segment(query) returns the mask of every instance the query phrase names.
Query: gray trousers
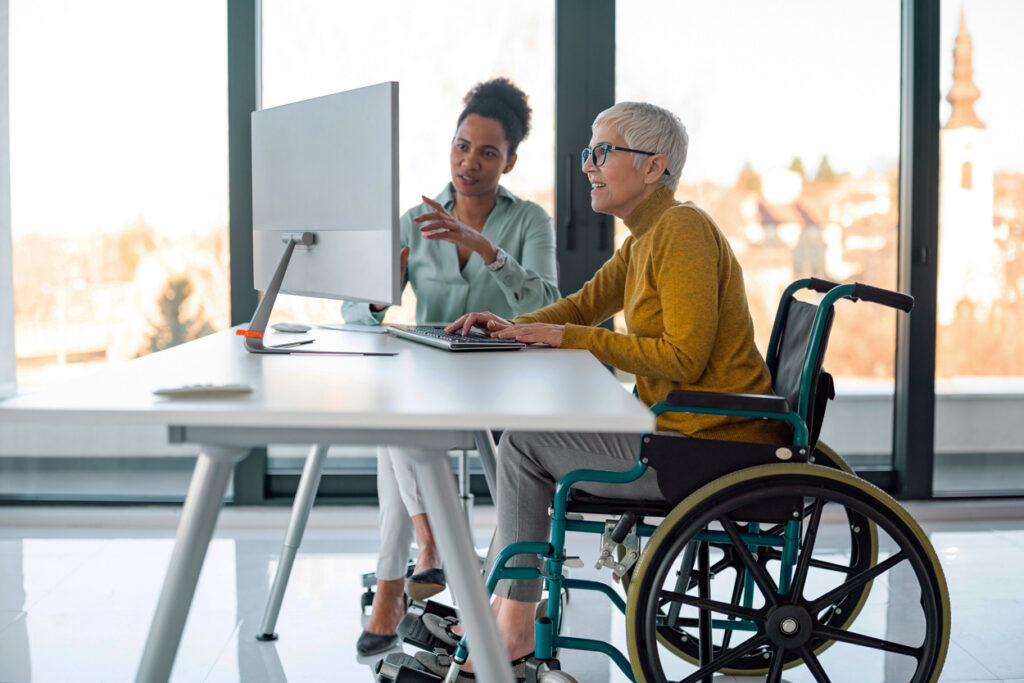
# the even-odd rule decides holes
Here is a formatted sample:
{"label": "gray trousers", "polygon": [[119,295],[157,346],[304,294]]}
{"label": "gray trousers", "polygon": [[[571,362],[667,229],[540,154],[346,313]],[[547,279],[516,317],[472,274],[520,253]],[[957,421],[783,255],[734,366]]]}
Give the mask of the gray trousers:
{"label": "gray trousers", "polygon": [[[547,510],[552,503],[557,480],[572,470],[587,469],[626,471],[637,463],[641,434],[550,432],[505,432],[500,440],[497,456],[497,528],[491,543],[486,566],[491,567],[498,552],[513,542],[546,542],[550,540],[550,518]],[[661,499],[655,472],[649,469],[641,478],[628,484],[580,483],[575,488],[595,495],[618,498]],[[499,582],[494,594],[501,597],[524,602],[537,602],[542,593],[542,580],[503,580]],[[541,561],[535,556],[524,555],[511,558],[506,567],[541,567]]]}

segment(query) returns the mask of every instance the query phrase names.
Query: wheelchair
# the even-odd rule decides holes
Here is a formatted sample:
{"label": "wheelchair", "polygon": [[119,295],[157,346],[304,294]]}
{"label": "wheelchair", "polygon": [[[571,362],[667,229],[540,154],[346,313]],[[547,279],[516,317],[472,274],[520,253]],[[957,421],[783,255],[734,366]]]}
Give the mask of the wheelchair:
{"label": "wheelchair", "polygon": [[[492,593],[499,579],[543,579],[549,596],[583,590],[603,593],[625,616],[627,655],[608,642],[560,635],[561,600],[548,600],[546,616],[537,619],[535,653],[527,668],[527,683],[574,681],[555,656],[561,648],[605,653],[628,679],[640,683],[668,681],[710,682],[715,674],[758,676],[775,683],[788,668],[799,678],[817,681],[864,680],[858,667],[875,667],[887,681],[936,682],[942,670],[950,634],[950,603],[944,575],[933,547],[917,523],[892,497],[856,476],[842,458],[817,439],[828,399],[834,398],[833,378],[821,368],[837,300],[867,301],[909,312],[914,300],[906,295],[857,283],[843,284],[807,277],[791,284],[782,295],[766,354],[775,396],[737,395],[674,391],[650,409],[657,415],[670,411],[782,420],[792,425],[791,443],[776,445],[680,438],[652,433],[643,436],[637,464],[626,472],[575,470],[559,480],[554,497],[550,543],[518,542],[500,551],[486,583]],[[610,584],[566,577],[565,533],[571,531],[598,534],[602,538],[598,565],[609,567],[626,590],[625,600]],[[573,491],[580,482],[626,483],[637,480],[650,466],[656,470],[663,500],[608,499]],[[543,569],[505,567],[510,558],[523,553],[542,558]],[[394,681],[441,680],[399,665],[394,668]],[[469,653],[464,638],[451,655],[450,681]],[[816,305],[795,299],[794,295],[804,289],[824,295]],[[611,517],[604,522],[583,519],[587,513]]]}

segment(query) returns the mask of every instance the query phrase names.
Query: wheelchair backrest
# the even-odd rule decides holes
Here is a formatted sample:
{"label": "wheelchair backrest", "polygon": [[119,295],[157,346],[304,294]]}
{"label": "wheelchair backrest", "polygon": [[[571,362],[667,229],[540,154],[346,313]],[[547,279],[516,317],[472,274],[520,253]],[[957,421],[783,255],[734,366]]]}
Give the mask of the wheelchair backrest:
{"label": "wheelchair backrest", "polygon": [[[772,387],[775,394],[786,398],[791,410],[797,411],[807,424],[811,437],[811,447],[815,441],[823,419],[825,399],[833,396],[831,377],[822,372],[822,365],[835,310],[829,306],[820,338],[814,339],[814,323],[819,307],[790,297],[779,309],[781,326],[778,331],[775,348],[770,348],[767,361],[772,375]],[[810,383],[807,389],[808,401],[801,411],[800,398],[804,382]],[[807,358],[813,356],[813,372],[805,378],[804,369]]]}

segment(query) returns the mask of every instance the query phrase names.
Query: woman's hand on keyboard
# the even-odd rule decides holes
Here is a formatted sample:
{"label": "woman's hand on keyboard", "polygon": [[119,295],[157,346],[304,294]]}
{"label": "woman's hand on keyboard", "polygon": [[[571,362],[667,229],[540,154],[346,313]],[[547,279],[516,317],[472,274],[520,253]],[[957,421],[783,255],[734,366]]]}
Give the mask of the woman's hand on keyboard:
{"label": "woman's hand on keyboard", "polygon": [[450,333],[460,333],[467,336],[474,326],[485,330],[493,336],[497,336],[494,333],[509,327],[512,323],[496,315],[489,312],[474,312],[462,316],[444,329]]}
{"label": "woman's hand on keyboard", "polygon": [[532,344],[537,343],[542,343],[554,348],[560,347],[563,339],[564,325],[541,323],[511,324],[493,333],[492,337],[503,339],[513,339],[520,342]]}

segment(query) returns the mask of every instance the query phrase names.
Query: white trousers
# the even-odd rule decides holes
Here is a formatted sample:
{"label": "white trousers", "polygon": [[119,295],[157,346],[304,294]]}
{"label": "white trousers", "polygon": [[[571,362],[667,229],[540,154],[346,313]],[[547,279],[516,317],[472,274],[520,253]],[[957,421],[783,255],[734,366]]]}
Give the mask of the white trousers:
{"label": "white trousers", "polygon": [[410,556],[414,533],[411,516],[425,512],[420,491],[413,466],[398,456],[402,448],[387,446],[378,446],[377,457],[377,483],[379,503],[379,523],[381,535],[381,547],[378,558],[376,573],[378,580],[394,580],[405,577]]}

